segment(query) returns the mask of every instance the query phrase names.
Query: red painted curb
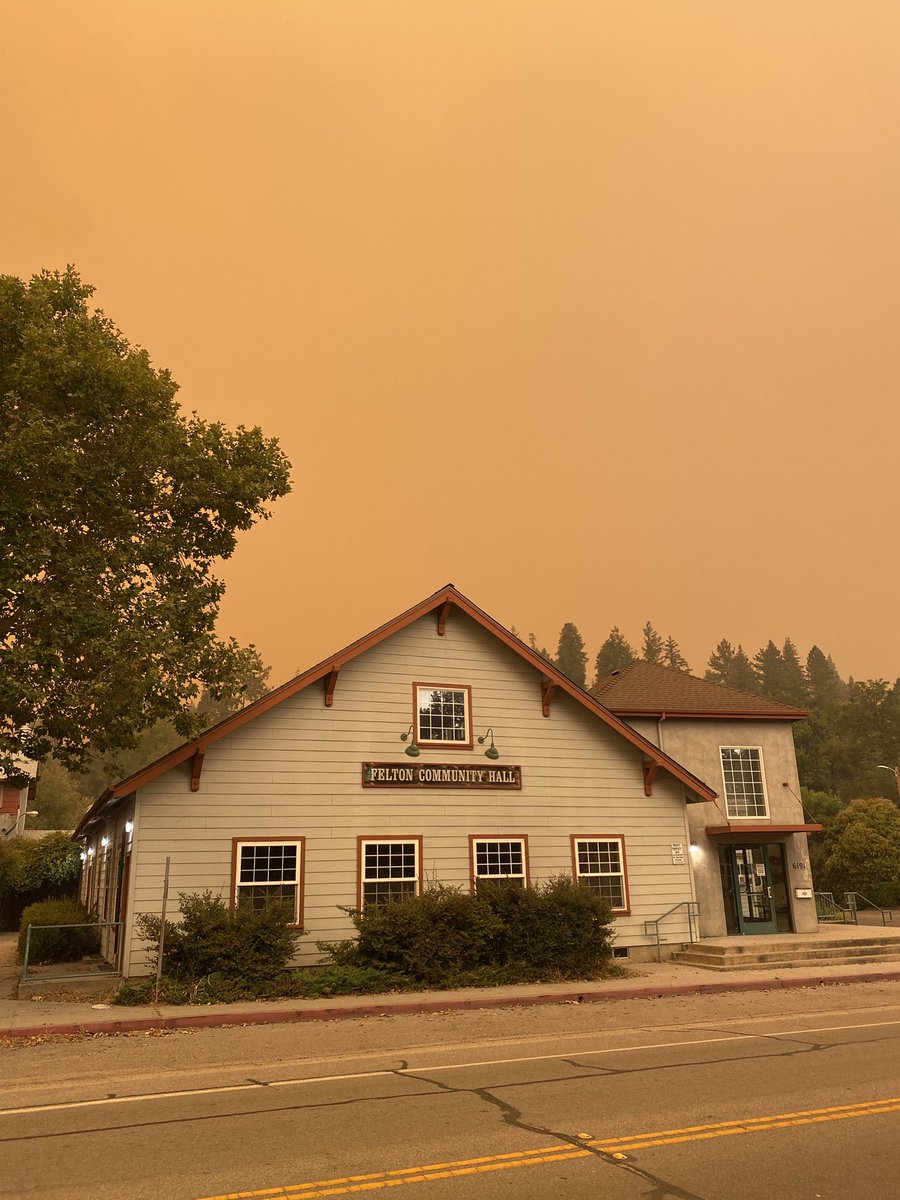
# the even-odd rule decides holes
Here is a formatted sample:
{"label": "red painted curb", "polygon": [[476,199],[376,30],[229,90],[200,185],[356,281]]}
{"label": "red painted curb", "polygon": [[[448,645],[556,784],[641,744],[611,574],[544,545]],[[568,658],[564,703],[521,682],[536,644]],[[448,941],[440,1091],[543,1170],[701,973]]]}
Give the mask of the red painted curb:
{"label": "red painted curb", "polygon": [[0,1038],[19,1039],[52,1035],[114,1034],[155,1030],[275,1024],[435,1012],[572,1003],[591,1003],[616,1000],[651,999],[678,996],[817,987],[854,983],[900,981],[900,970],[863,975],[853,974],[826,977],[816,976],[785,979],[756,979],[621,989],[582,989],[563,994],[544,993],[527,996],[494,996],[422,1001],[372,1002],[339,1008],[329,1007],[224,1013],[188,1013],[184,1015],[117,1019],[0,1029]]}

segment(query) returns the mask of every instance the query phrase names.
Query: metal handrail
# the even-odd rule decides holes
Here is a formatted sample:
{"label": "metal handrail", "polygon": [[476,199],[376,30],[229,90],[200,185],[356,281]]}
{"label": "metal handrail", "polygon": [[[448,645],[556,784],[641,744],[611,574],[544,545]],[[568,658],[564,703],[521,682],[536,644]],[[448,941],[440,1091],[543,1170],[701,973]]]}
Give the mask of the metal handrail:
{"label": "metal handrail", "polygon": [[888,918],[893,924],[893,913],[888,909],[882,907],[871,901],[861,893],[854,891],[850,892],[846,892],[845,896],[849,910],[852,912],[854,923],[858,924],[858,900],[862,900],[865,906],[873,909],[877,911],[881,914],[883,926],[886,926]]}
{"label": "metal handrail", "polygon": [[822,921],[831,921],[845,923],[857,923],[855,909],[843,906],[834,899],[833,893],[816,891],[814,894],[816,906],[817,918]]}
{"label": "metal handrail", "polygon": [[[686,910],[688,919],[689,933],[690,942],[699,941],[699,921],[700,907],[698,901],[683,901],[669,909],[658,918],[650,920],[645,920],[644,925],[645,937],[655,933],[657,952],[657,961],[661,961],[661,943],[659,929],[660,923],[682,909]],[[695,920],[697,924],[698,936],[694,936],[695,926]]]}
{"label": "metal handrail", "polygon": [[[67,929],[90,928],[94,929],[117,928],[121,933],[123,922],[89,922],[52,925],[38,925],[30,924],[27,928],[23,959],[23,968],[20,982],[24,984],[37,978],[47,982],[56,982],[65,980],[82,979],[86,977],[84,972],[70,972],[62,974],[36,976],[33,972],[29,975],[29,968],[32,934],[35,929]],[[119,975],[118,966],[112,963],[107,971],[90,971],[90,978],[97,978]],[[117,936],[116,941],[121,941]]]}

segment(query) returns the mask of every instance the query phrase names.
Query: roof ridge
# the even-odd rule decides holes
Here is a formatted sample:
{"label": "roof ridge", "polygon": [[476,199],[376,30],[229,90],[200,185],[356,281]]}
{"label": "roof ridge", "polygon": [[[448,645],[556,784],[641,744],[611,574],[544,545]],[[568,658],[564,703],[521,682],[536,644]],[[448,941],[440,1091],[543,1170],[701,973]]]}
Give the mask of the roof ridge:
{"label": "roof ridge", "polygon": [[440,606],[454,605],[495,636],[547,678],[552,689],[561,688],[642,752],[650,760],[665,769],[692,791],[712,798],[716,795],[706,784],[620,718],[597,697],[576,683],[464,595],[450,583],[412,607],[248,705],[106,790],[85,814],[72,836],[77,838],[107,802],[127,795],[198,754],[203,754],[208,746],[318,681],[337,674],[344,665]]}

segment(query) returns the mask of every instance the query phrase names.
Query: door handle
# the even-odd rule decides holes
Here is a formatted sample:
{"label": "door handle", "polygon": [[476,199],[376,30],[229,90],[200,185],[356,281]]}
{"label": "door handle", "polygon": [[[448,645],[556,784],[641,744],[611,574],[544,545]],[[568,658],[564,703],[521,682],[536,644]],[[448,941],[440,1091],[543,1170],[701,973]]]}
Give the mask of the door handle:
{"label": "door handle", "polygon": [[772,897],[772,887],[768,885],[767,890],[767,895],[770,900]]}

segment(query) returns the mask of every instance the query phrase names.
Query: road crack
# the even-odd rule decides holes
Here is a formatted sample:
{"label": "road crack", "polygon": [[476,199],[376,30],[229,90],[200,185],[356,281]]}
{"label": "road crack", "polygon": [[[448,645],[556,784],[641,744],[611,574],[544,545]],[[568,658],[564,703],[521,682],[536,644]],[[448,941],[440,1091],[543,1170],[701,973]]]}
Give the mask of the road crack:
{"label": "road crack", "polygon": [[504,1124],[512,1128],[556,1141],[562,1146],[574,1148],[603,1162],[608,1165],[635,1175],[649,1183],[653,1190],[645,1194],[648,1200],[705,1200],[695,1193],[687,1191],[643,1169],[634,1161],[586,1142],[583,1136],[530,1123],[525,1119],[522,1111],[486,1087],[480,1088],[456,1087],[425,1075],[401,1069],[403,1078],[413,1078],[420,1082],[430,1084],[443,1092],[458,1095],[472,1095],[498,1111]]}

